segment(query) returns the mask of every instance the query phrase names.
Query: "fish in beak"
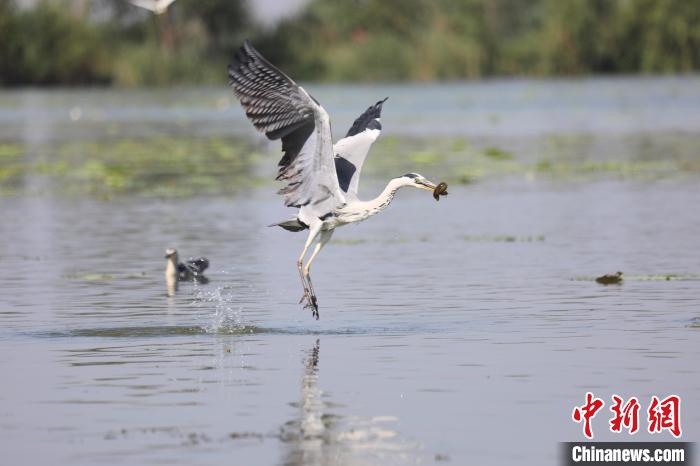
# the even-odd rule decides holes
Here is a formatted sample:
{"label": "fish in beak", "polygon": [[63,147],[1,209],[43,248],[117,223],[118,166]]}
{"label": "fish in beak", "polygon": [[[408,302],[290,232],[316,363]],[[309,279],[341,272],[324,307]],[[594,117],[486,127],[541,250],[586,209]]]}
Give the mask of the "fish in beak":
{"label": "fish in beak", "polygon": [[434,189],[433,192],[433,196],[436,201],[439,201],[440,196],[444,196],[448,195],[447,189],[448,185],[444,182],[440,182]]}
{"label": "fish in beak", "polygon": [[418,188],[427,190],[432,192],[434,197],[436,201],[439,201],[439,197],[447,194],[448,183],[442,182],[437,185],[418,174],[412,173],[403,176],[412,179],[414,186]]}

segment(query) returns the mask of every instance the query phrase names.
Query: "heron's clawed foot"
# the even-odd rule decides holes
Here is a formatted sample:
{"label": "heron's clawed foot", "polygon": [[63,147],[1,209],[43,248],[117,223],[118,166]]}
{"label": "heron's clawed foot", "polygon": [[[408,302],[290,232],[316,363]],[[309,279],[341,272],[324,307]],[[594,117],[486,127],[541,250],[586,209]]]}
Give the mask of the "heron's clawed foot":
{"label": "heron's clawed foot", "polygon": [[311,296],[312,316],[317,320],[319,320],[320,315],[319,314],[319,310],[316,296],[312,294]]}
{"label": "heron's clawed foot", "polygon": [[305,302],[303,309],[312,309],[312,316],[318,320],[319,318],[319,311],[317,299],[315,295],[311,292],[305,292],[300,301],[300,304]]}
{"label": "heron's clawed foot", "polygon": [[299,305],[305,303],[304,308],[308,308],[312,306],[312,298],[311,300],[312,293],[309,289],[305,288],[304,290],[304,294],[302,296],[299,301]]}

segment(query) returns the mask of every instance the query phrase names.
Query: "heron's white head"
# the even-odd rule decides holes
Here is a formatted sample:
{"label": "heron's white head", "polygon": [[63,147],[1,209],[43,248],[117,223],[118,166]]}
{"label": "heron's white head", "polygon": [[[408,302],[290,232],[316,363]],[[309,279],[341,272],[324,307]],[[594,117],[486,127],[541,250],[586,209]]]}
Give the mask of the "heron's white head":
{"label": "heron's white head", "polygon": [[178,256],[177,250],[174,248],[167,248],[165,252],[165,258],[172,261],[177,262]]}
{"label": "heron's white head", "polygon": [[434,191],[436,184],[428,180],[420,174],[414,173],[409,173],[397,178],[401,181],[401,186],[409,186],[430,191]]}

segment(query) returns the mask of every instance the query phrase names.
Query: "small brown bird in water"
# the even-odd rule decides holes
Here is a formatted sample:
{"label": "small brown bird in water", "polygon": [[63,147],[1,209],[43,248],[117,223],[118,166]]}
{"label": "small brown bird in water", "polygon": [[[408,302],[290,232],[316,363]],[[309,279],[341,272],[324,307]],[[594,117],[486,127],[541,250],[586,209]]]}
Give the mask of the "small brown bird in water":
{"label": "small brown bird in water", "polygon": [[444,182],[440,182],[435,188],[433,191],[433,196],[436,201],[439,201],[440,195],[444,196],[448,195],[447,189],[448,185]]}
{"label": "small brown bird in water", "polygon": [[618,284],[622,283],[623,279],[623,272],[619,271],[615,273],[606,274],[598,277],[595,280],[597,283],[606,285],[613,284]]}

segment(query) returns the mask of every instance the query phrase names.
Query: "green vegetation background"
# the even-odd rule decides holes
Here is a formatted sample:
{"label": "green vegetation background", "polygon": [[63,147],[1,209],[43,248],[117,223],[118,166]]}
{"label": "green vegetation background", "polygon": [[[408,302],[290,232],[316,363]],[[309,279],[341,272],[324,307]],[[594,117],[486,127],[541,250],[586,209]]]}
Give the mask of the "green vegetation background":
{"label": "green vegetation background", "polygon": [[268,30],[252,22],[247,3],[239,0],[177,0],[165,15],[157,17],[122,0],[44,1],[31,9],[18,8],[14,0],[0,0],[0,85],[113,85],[122,87],[225,83],[224,67],[244,38],[249,38],[273,61],[300,80],[355,81],[448,80],[495,76],[539,76],[614,73],[686,73],[700,70],[700,1],[691,0],[312,0],[296,15]]}

